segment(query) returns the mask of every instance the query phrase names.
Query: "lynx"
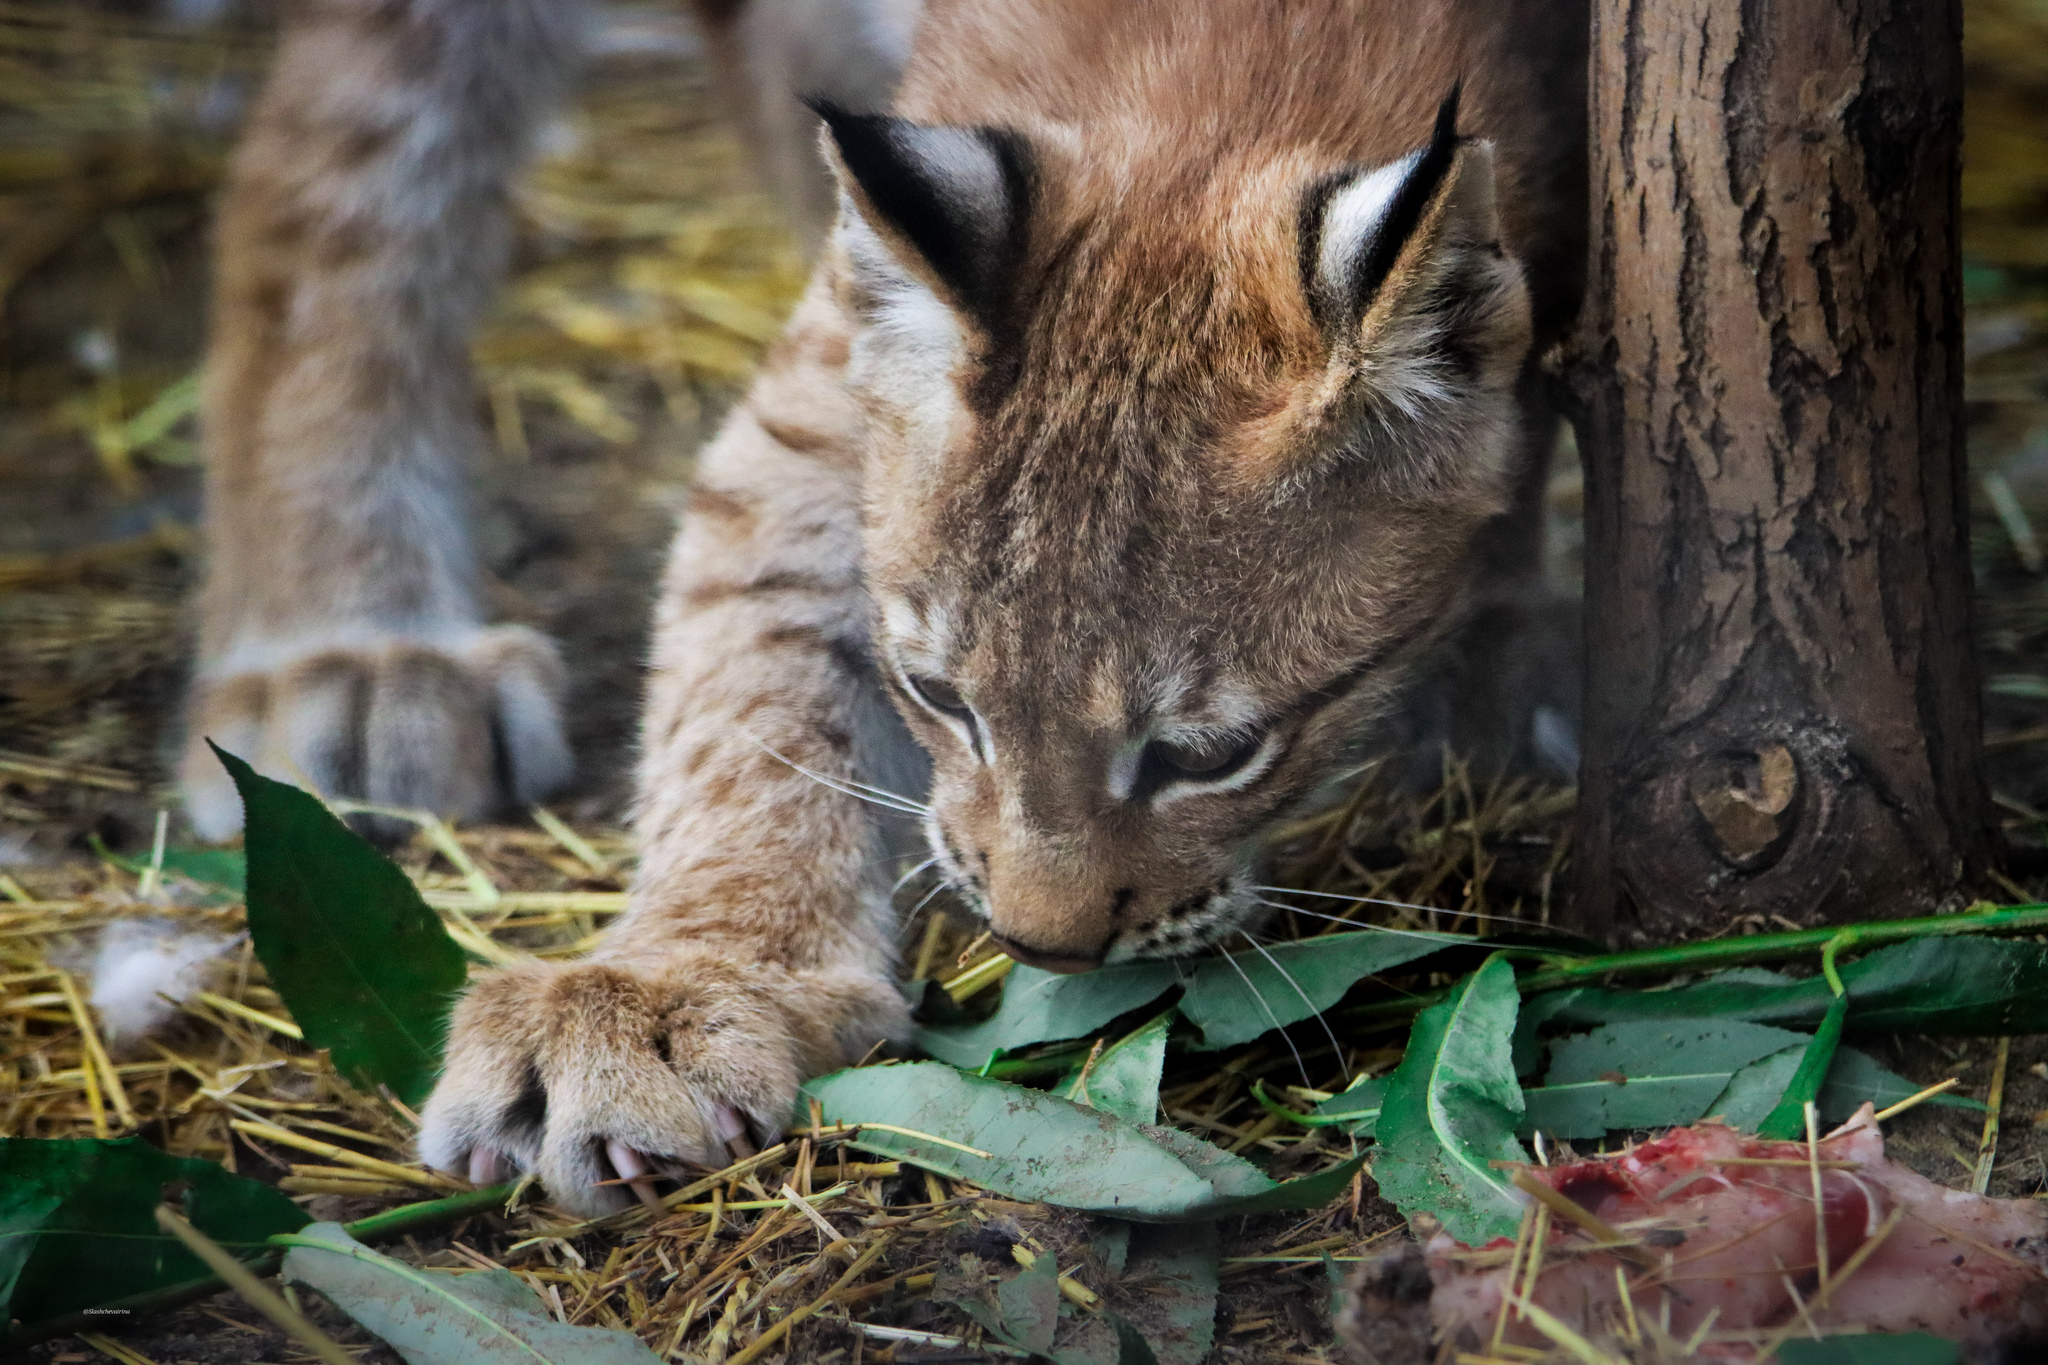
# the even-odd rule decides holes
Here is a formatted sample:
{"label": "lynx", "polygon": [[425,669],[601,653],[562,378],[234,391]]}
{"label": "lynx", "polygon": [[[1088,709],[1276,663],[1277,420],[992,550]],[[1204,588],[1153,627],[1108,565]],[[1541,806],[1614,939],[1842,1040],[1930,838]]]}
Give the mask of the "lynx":
{"label": "lynx", "polygon": [[[522,1168],[573,1209],[615,1208],[657,1176],[780,1132],[800,1082],[905,1033],[884,849],[911,840],[1014,958],[1058,971],[1203,950],[1255,923],[1261,841],[1348,770],[1415,670],[1471,610],[1510,602],[1528,565],[1527,506],[1555,420],[1538,360],[1575,308],[1583,236],[1582,15],[1570,0],[938,0],[919,18],[904,8],[724,7],[706,22],[783,181],[835,209],[809,289],[746,398],[704,452],[659,597],[639,775],[640,866],[627,912],[585,961],[513,967],[479,978],[460,1002],[419,1143],[426,1160],[482,1181]],[[563,0],[329,0],[298,17],[239,157],[221,228],[217,328],[207,399],[212,561],[185,779],[194,824],[224,834],[237,815],[202,737],[343,792],[468,814],[544,794],[566,777],[559,660],[545,638],[483,621],[461,509],[460,459],[473,438],[463,343],[503,256],[506,181],[564,76],[579,17]]]}

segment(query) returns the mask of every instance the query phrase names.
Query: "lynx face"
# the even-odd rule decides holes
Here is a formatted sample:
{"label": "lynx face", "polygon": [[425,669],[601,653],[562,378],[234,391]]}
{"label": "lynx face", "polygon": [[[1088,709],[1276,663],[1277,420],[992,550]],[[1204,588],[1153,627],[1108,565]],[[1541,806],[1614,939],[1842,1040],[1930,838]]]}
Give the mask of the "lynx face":
{"label": "lynx face", "polygon": [[1254,149],[1235,161],[1134,166],[1072,135],[938,127],[824,110],[842,189],[840,289],[859,325],[848,370],[869,431],[866,561],[882,675],[935,765],[927,832],[939,864],[1018,959],[1059,971],[1188,952],[1228,938],[1262,914],[1253,887],[1262,838],[1356,760],[1355,745],[1415,660],[1456,618],[1476,529],[1506,505],[1515,383],[1529,348],[1529,308],[1520,269],[1499,250],[1489,147],[1455,137],[1455,95],[1427,146],[1386,166],[1348,165],[1314,149]]}

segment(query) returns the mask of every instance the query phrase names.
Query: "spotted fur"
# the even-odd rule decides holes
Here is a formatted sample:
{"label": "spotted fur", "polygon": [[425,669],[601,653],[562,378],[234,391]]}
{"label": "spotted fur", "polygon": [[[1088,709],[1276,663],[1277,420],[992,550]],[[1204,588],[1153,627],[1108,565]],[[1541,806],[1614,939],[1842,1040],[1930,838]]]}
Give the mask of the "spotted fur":
{"label": "spotted fur", "polygon": [[[445,1075],[423,1115],[427,1159],[485,1178],[509,1163],[538,1171],[565,1205],[598,1210],[628,1197],[600,1179],[721,1157],[727,1143],[780,1127],[802,1076],[849,1062],[905,1028],[888,902],[896,849],[918,845],[1016,956],[1060,969],[1197,951],[1250,922],[1261,840],[1357,760],[1359,739],[1473,596],[1489,527],[1529,484],[1531,357],[1560,334],[1576,296],[1582,213],[1578,0],[942,0],[925,17],[893,105],[813,88],[839,211],[812,285],[752,390],[706,451],[660,594],[637,809],[642,861],[629,908],[585,962],[533,965],[482,977],[455,1011]],[[725,7],[721,42],[755,29]]]}

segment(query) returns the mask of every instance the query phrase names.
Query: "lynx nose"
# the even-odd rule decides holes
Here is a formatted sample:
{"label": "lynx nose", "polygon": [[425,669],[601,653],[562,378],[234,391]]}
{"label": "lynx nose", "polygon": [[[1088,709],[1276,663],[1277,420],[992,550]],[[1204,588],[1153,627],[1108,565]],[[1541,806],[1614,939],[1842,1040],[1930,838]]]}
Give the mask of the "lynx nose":
{"label": "lynx nose", "polygon": [[998,933],[992,933],[992,941],[1011,957],[1024,965],[1059,974],[1078,974],[1101,967],[1107,943],[1086,954],[1065,948],[1044,948],[1027,944]]}

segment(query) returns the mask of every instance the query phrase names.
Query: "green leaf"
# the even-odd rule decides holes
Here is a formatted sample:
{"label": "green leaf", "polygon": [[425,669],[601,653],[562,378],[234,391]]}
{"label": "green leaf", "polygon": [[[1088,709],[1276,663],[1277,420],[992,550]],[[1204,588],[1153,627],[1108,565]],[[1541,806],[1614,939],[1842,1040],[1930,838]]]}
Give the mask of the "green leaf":
{"label": "green leaf", "polygon": [[1053,1087],[1053,1094],[1115,1115],[1137,1125],[1151,1125],[1158,1116],[1159,1088],[1173,1013],[1170,1009],[1104,1050],[1091,1064],[1084,1063]]}
{"label": "green leaf", "polygon": [[[1160,1358],[1137,1328],[1121,1315],[1105,1311],[1103,1316],[1115,1333],[1117,1346],[1116,1365],[1164,1365]],[[1196,1365],[1200,1357],[1190,1359],[1189,1365]]]}
{"label": "green leaf", "polygon": [[1192,1226],[1139,1228],[1133,1236],[1125,1277],[1143,1286],[1142,1299],[1126,1308],[1159,1365],[1202,1365],[1213,1349],[1218,1290],[1219,1234],[1213,1221]]}
{"label": "green leaf", "polygon": [[[1521,1133],[1539,1131],[1564,1139],[1599,1137],[1614,1129],[1652,1129],[1689,1124],[1711,1115],[1752,1131],[1783,1095],[1811,1036],[1738,1020],[1677,1020],[1609,1026],[1553,1043],[1553,1061],[1543,1087],[1524,1090],[1527,1109]],[[1843,1119],[1866,1099],[1882,1105],[1915,1093],[1920,1087],[1887,1071],[1863,1052],[1839,1047],[1819,1097],[1824,1118]]]}
{"label": "green leaf", "polygon": [[1788,1087],[1808,1044],[1803,1041],[1747,1066],[1730,1078],[1728,1085],[1709,1107],[1707,1113],[1738,1129],[1752,1132],[1776,1106]]}
{"label": "green leaf", "polygon": [[1113,1020],[1148,1005],[1180,980],[1173,963],[1150,962],[1108,967],[1077,975],[1058,975],[1019,964],[1003,982],[1001,1005],[992,1017],[977,1025],[924,1026],[916,1031],[916,1043],[932,1057],[969,1069],[981,1068],[996,1051],[1085,1036]]}
{"label": "green leaf", "polygon": [[[1060,1296],[1054,1255],[1048,1253],[1037,1258],[1033,1264],[998,1285],[996,1308],[1000,1318],[983,1320],[983,1325],[1007,1343],[1041,1356],[1052,1348],[1059,1321]],[[964,1303],[971,1313],[983,1305]]]}
{"label": "green leaf", "polygon": [[[1923,1087],[1884,1068],[1871,1057],[1855,1048],[1839,1047],[1825,1084],[1817,1097],[1822,1119],[1832,1125],[1846,1119],[1866,1100],[1881,1108],[1916,1093]],[[1787,1091],[1806,1052],[1807,1040],[1802,1038],[1796,1044],[1752,1064],[1736,1074],[1706,1112],[1738,1128],[1755,1131]],[[1938,1096],[1928,1103],[1947,1103],[1950,1107],[1984,1110],[1982,1102],[1964,1097]]]}
{"label": "green leaf", "polygon": [[[1918,1093],[1924,1086],[1888,1070],[1863,1051],[1845,1046],[1839,1048],[1818,1099],[1822,1117],[1831,1123],[1838,1123],[1846,1119],[1867,1100],[1880,1110]],[[1986,1107],[1983,1102],[1969,1097],[1950,1094],[1932,1097],[1927,1103],[1982,1112]]]}
{"label": "green leaf", "polygon": [[1352,1136],[1360,1139],[1374,1137],[1391,1077],[1359,1078],[1343,1092],[1320,1104],[1303,1119],[1313,1126],[1340,1125]]}
{"label": "green leaf", "polygon": [[845,1070],[805,1083],[800,1095],[820,1101],[827,1122],[883,1122],[990,1153],[984,1158],[942,1143],[876,1129],[863,1129],[854,1145],[1017,1198],[1140,1219],[1176,1216],[1215,1197],[1211,1185],[1173,1154],[1121,1119],[1035,1090],[961,1072],[942,1063],[915,1063]]}
{"label": "green leaf", "polygon": [[[1958,936],[1921,939],[1876,950],[1839,970],[1850,1002],[1847,1026],[1852,1032],[1903,1032],[1961,1036],[1989,1036],[2048,1031],[2048,944]],[[1547,992],[1526,1003],[1517,1060],[1531,1059],[1526,1042],[1540,1025],[1582,1026],[1656,1019],[1736,1018],[1782,1025],[1816,1028],[1833,1000],[1832,990],[1820,975],[1797,981],[1753,968],[1720,972],[1690,986],[1658,991],[1617,991],[1583,986]]]}
{"label": "green leaf", "polygon": [[1527,1109],[1520,1132],[1540,1130],[1561,1139],[1602,1137],[1611,1129],[1642,1129],[1691,1124],[1707,1114],[1734,1074],[1755,1061],[1806,1041],[1800,1034],[1738,1020],[1689,1020],[1606,1027],[1556,1043],[1544,1086],[1523,1092]]}
{"label": "green leaf", "polygon": [[1276,1028],[1304,1020],[1333,1006],[1360,980],[1416,961],[1449,946],[1472,946],[1472,937],[1411,931],[1377,930],[1335,934],[1271,946],[1260,951],[1195,962],[1179,1010],[1204,1036],[1197,1050],[1214,1050],[1246,1042]]}
{"label": "green leaf", "polygon": [[1284,1182],[1275,1182],[1247,1160],[1177,1128],[1156,1127],[1143,1130],[1213,1185],[1216,1198],[1187,1212],[1183,1217],[1208,1219],[1318,1208],[1343,1195],[1367,1158],[1360,1154],[1326,1171]]}
{"label": "green leaf", "polygon": [[206,1266],[155,1224],[154,1210],[168,1198],[194,1226],[233,1252],[252,1255],[266,1252],[265,1237],[303,1227],[308,1217],[274,1188],[231,1174],[213,1162],[168,1156],[137,1137],[116,1140],[0,1138],[0,1290],[0,1318],[46,1319],[210,1274]]}
{"label": "green leaf", "polygon": [[1764,1138],[1788,1139],[1800,1136],[1805,1132],[1804,1106],[1816,1102],[1834,1061],[1849,1006],[1847,994],[1834,999],[1819,1028],[1804,1050],[1799,1064],[1777,1104],[1757,1126],[1757,1135]]}
{"label": "green leaf", "polygon": [[[246,883],[246,859],[242,850],[167,846],[162,859],[161,870],[164,876],[182,878],[212,893],[210,900],[238,900],[243,896]],[[94,833],[89,839],[97,854],[105,860],[125,870],[140,875],[150,866],[150,859],[128,857],[112,853]]]}
{"label": "green leaf", "polygon": [[1510,1046],[1519,1001],[1512,964],[1498,955],[1454,986],[1448,997],[1418,1015],[1403,1059],[1391,1078],[1376,1129],[1381,1156],[1373,1170],[1381,1193],[1405,1214],[1432,1213],[1455,1238],[1473,1246],[1516,1233],[1522,1205],[1508,1180],[1488,1162],[1528,1160],[1514,1134],[1524,1104],[1511,1062]]}
{"label": "green leaf", "polygon": [[1923,1333],[1894,1335],[1878,1334],[1833,1336],[1815,1340],[1797,1338],[1784,1342],[1777,1354],[1778,1365],[1956,1365],[1961,1356],[1958,1343]]}
{"label": "green leaf", "polygon": [[1164,1128],[1142,1129],[1116,1117],[1042,1092],[930,1062],[850,1069],[810,1081],[800,1090],[800,1108],[815,1097],[829,1123],[885,1123],[922,1137],[868,1127],[851,1141],[855,1146],[983,1186],[1002,1195],[1151,1222],[1173,1222],[1279,1209],[1314,1207],[1342,1192],[1357,1164],[1286,1183],[1275,1182],[1244,1161],[1186,1133]]}
{"label": "green leaf", "polygon": [[283,1263],[283,1278],[316,1290],[415,1365],[655,1365],[660,1358],[629,1332],[567,1325],[556,1321],[536,1294],[508,1271],[495,1270],[454,1274],[421,1270],[363,1247],[338,1223],[317,1223],[285,1241],[290,1246]]}
{"label": "green leaf", "polygon": [[248,867],[247,917],[254,948],[282,1001],[313,1046],[328,1049],[339,1072],[370,1089],[385,1083],[403,1101],[417,1106],[432,1089],[447,1011],[467,972],[462,952],[404,874],[307,793],[256,774],[246,763],[216,747],[215,752],[233,777],[245,806]]}

